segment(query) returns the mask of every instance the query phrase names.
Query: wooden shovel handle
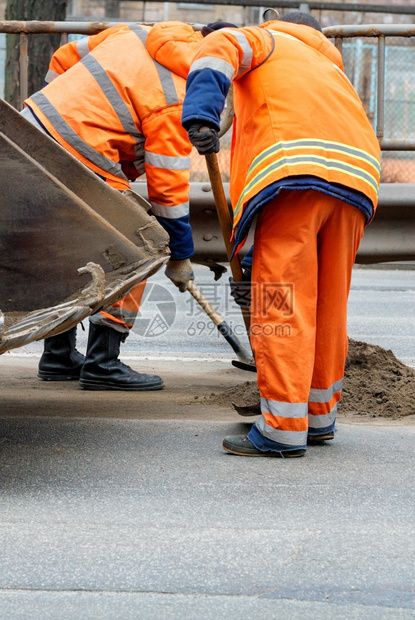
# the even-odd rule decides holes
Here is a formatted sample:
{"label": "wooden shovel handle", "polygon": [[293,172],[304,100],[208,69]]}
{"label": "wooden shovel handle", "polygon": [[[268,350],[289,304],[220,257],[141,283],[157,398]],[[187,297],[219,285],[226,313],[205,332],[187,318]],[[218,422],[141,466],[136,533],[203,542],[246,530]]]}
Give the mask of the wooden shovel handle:
{"label": "wooden shovel handle", "polygon": [[[232,219],[225,194],[218,164],[217,156],[214,152],[206,155],[206,162],[219,221],[221,228],[228,258],[229,260],[234,248],[234,244],[231,240],[232,230]],[[235,281],[242,281],[243,275],[242,269],[239,257],[235,256],[230,263],[232,274]]]}
{"label": "wooden shovel handle", "polygon": [[[216,153],[212,153],[205,155],[207,167],[215,203],[228,258],[229,260],[235,245],[231,240],[232,228],[232,219],[226,198],[218,164]],[[243,281],[243,273],[240,260],[237,254],[230,262],[230,266],[233,277],[236,282]],[[250,333],[250,313],[248,308],[241,309],[242,314],[249,339]]]}

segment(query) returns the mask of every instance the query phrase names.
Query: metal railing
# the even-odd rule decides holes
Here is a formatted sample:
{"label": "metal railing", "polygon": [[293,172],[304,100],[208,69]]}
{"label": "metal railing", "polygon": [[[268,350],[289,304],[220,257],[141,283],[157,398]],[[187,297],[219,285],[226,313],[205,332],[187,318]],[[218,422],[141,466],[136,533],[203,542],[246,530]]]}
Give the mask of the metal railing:
{"label": "metal railing", "polygon": [[[384,136],[385,108],[385,46],[387,37],[415,37],[415,26],[397,25],[376,25],[342,26],[330,27],[323,30],[324,34],[329,38],[334,40],[336,46],[341,52],[344,39],[367,37],[378,39],[377,54],[377,87],[376,104],[377,118],[375,131],[383,151],[410,151],[415,150],[415,140],[389,138]],[[0,21],[0,33],[16,34],[20,36],[20,51],[19,55],[20,77],[20,103],[23,108],[23,102],[28,96],[28,76],[27,72],[28,60],[28,36],[43,33],[61,33],[61,44],[67,43],[69,34],[93,35],[120,22],[95,22],[9,21]],[[203,26],[200,24],[191,24],[198,30]],[[309,5],[320,4],[325,3],[308,3]]]}
{"label": "metal railing", "polygon": [[342,52],[342,48],[343,40],[347,38],[364,37],[377,38],[378,42],[377,51],[377,86],[376,109],[377,113],[376,134],[383,151],[410,151],[415,150],[415,140],[397,139],[388,138],[384,136],[385,112],[385,91],[386,37],[415,37],[415,26],[395,25],[372,25],[342,26],[330,27],[323,30],[324,34],[329,38],[334,39],[336,47]]}
{"label": "metal railing", "polygon": [[0,21],[0,33],[19,35],[20,40],[19,53],[19,64],[20,78],[19,82],[20,90],[20,109],[23,108],[23,102],[29,96],[28,89],[28,36],[38,34],[47,34],[56,33],[61,34],[61,45],[68,43],[68,34],[78,34],[89,35],[96,34],[116,24],[109,22],[64,22],[42,21]]}
{"label": "metal railing", "polygon": [[[373,224],[368,229],[358,255],[357,262],[370,263],[403,260],[415,261],[415,184],[381,184],[378,213]],[[415,27],[403,25],[364,25],[360,26],[338,26],[324,29],[324,34],[333,41],[341,52],[344,40],[359,37],[378,38],[377,51],[376,124],[375,130],[383,151],[415,151],[415,140],[391,138],[385,137],[385,46],[387,37],[415,37]],[[22,101],[27,97],[27,44],[28,36],[40,33],[61,33],[61,44],[68,42],[68,34],[92,35],[121,22],[10,22],[0,21],[0,32],[20,35],[20,97]],[[193,183],[191,187],[191,212],[195,234],[196,253],[202,257],[208,256],[218,261],[226,261],[222,242],[218,241],[216,245],[203,234],[198,234],[199,228],[205,232],[207,212],[212,215],[212,231],[217,226],[214,202],[208,185],[200,185]],[[136,183],[137,190],[145,194],[146,190],[145,184]],[[220,239],[220,232],[216,230],[217,234],[208,235],[213,239]],[[202,24],[191,24],[199,30]]]}
{"label": "metal railing", "polygon": [[[354,3],[345,3],[341,1],[333,2],[306,0],[260,0],[260,6],[257,0],[213,0],[198,0],[197,4],[201,6],[214,4],[221,5],[231,5],[241,7],[254,7],[295,10],[297,9],[308,12],[312,10],[327,11],[371,13],[408,15],[415,14],[415,6],[405,5]],[[195,0],[179,0],[181,4],[195,4]],[[165,2],[165,0],[151,0],[152,3],[160,3]],[[126,2],[136,0],[123,0]],[[110,14],[106,11],[106,15]]]}

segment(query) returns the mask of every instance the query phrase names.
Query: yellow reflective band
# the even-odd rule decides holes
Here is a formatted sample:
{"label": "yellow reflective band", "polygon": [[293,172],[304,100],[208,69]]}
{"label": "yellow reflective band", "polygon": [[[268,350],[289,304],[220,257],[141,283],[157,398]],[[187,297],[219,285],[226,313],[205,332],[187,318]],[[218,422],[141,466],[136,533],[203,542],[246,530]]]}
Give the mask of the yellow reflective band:
{"label": "yellow reflective band", "polygon": [[[312,159],[303,155],[286,156],[260,170],[257,174],[244,189],[234,209],[235,218],[242,207],[242,202],[245,196],[250,192],[278,168],[291,163],[295,166],[307,164],[323,168],[327,170],[334,170],[358,179],[372,187],[377,195],[378,191],[378,182],[375,177],[368,172],[350,164],[341,161],[324,158],[313,155]],[[370,177],[373,181],[366,179],[362,173]],[[323,160],[321,162],[315,161],[317,159]],[[345,169],[339,166],[349,168],[349,170]],[[261,178],[255,180],[260,174]],[[333,165],[326,165],[329,163]],[[351,171],[356,170],[356,172]]]}
{"label": "yellow reflective band", "polygon": [[307,138],[289,141],[282,141],[262,151],[253,161],[247,173],[247,178],[256,167],[263,161],[274,154],[279,152],[284,149],[291,149],[305,148],[322,149],[341,153],[364,161],[373,167],[380,174],[380,162],[370,154],[360,149],[340,143],[317,139]]}
{"label": "yellow reflective band", "polygon": [[[347,155],[351,158],[361,161],[369,165],[374,168],[380,179],[380,166],[376,166],[371,162],[359,155],[352,155],[336,148],[316,147],[308,147],[317,150],[319,149],[342,155]],[[280,147],[279,148],[266,155],[262,160],[257,162],[255,166],[251,166],[248,172],[246,181],[248,186],[250,183],[249,178],[254,170],[268,158],[281,152],[284,148]],[[358,166],[342,160],[335,160],[328,157],[323,158],[327,161],[338,161],[342,163],[346,166],[359,169]],[[300,149],[304,150],[307,147],[301,146],[290,146],[289,150]],[[377,177],[362,168],[360,169],[370,176],[376,181]],[[301,156],[290,155],[286,155],[284,159],[290,159]],[[323,157],[317,154],[313,157]],[[266,170],[266,167],[261,169]]]}

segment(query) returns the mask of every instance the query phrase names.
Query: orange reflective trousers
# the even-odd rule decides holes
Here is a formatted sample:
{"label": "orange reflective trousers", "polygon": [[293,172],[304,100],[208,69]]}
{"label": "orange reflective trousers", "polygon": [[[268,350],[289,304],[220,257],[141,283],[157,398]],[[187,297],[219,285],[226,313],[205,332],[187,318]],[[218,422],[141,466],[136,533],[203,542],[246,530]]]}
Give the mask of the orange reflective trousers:
{"label": "orange reflective trousers", "polygon": [[140,307],[141,300],[145,289],[146,280],[144,280],[130,291],[124,298],[101,311],[89,317],[90,322],[101,325],[105,325],[124,333],[128,333],[133,326]]}
{"label": "orange reflective trousers", "polygon": [[354,206],[317,191],[285,190],[266,206],[259,217],[255,233],[252,276],[251,339],[256,361],[262,414],[249,433],[249,439],[261,450],[293,449],[307,446],[307,433],[315,435],[334,430],[337,404],[340,400],[348,345],[347,332],[347,303],[354,261],[364,229],[365,216]]}

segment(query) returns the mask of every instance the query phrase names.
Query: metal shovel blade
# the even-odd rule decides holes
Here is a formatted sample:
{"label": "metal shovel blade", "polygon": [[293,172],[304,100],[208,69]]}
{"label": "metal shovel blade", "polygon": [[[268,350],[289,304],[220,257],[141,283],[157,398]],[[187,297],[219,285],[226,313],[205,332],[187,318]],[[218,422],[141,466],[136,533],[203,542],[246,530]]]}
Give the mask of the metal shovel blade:
{"label": "metal shovel blade", "polygon": [[261,409],[259,400],[257,403],[248,405],[238,405],[234,402],[231,403],[233,407],[237,412],[240,415],[244,417],[248,417],[258,415],[262,414],[261,413]]}

